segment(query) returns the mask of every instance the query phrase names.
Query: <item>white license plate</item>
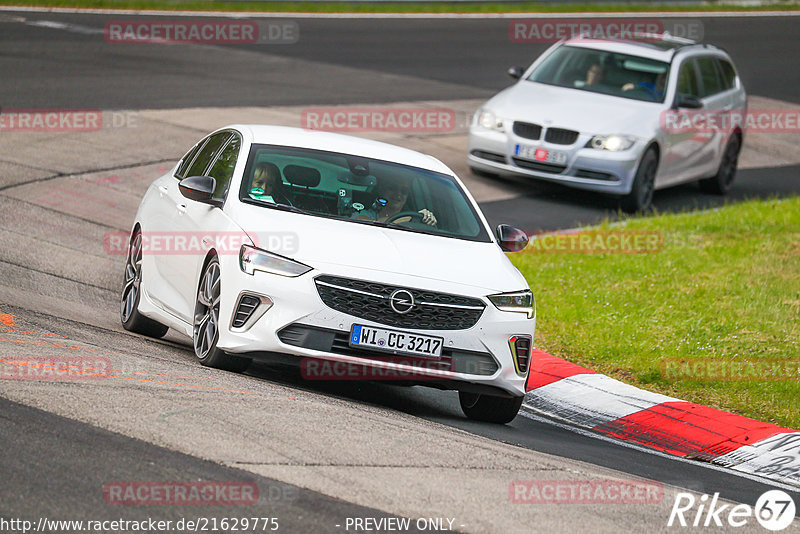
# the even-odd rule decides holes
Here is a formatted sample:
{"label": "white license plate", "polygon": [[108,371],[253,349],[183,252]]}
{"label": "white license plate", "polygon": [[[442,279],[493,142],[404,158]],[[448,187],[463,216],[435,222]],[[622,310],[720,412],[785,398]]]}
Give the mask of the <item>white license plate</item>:
{"label": "white license plate", "polygon": [[352,328],[349,341],[350,347],[368,348],[398,354],[432,357],[440,357],[443,343],[443,338],[398,331],[371,327],[355,324]]}
{"label": "white license plate", "polygon": [[538,161],[561,165],[566,164],[567,158],[567,153],[565,152],[555,151],[538,147],[516,144],[515,153],[518,157],[530,160]]}

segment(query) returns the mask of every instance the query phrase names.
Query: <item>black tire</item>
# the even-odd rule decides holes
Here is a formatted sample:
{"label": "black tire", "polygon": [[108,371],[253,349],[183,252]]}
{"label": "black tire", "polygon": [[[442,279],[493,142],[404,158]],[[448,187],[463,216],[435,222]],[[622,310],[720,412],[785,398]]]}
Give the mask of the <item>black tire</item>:
{"label": "black tire", "polygon": [[251,365],[252,359],[238,357],[227,354],[217,347],[219,336],[219,314],[221,287],[220,265],[217,258],[213,256],[205,267],[201,276],[197,294],[193,325],[193,346],[197,357],[202,365],[219,369],[235,372],[244,372]]}
{"label": "black tire", "polygon": [[501,397],[478,394],[459,391],[459,399],[462,410],[467,417],[474,420],[502,424],[510,423],[517,415],[525,397]]}
{"label": "black tire", "polygon": [[720,195],[724,195],[728,193],[734,180],[738,164],[738,158],[741,147],[741,141],[738,134],[733,134],[729,140],[725,148],[717,173],[713,177],[699,181],[700,188],[705,192]]}
{"label": "black tire", "polygon": [[123,328],[129,331],[156,338],[161,338],[167,333],[168,327],[140,314],[138,310],[140,299],[142,275],[142,246],[141,231],[137,228],[131,235],[127,254],[121,299],[120,317]]}
{"label": "black tire", "polygon": [[624,211],[630,213],[641,213],[646,211],[650,208],[653,198],[655,178],[658,166],[658,157],[654,148],[650,148],[643,156],[638,167],[631,192],[627,195],[623,196],[621,200],[621,206]]}

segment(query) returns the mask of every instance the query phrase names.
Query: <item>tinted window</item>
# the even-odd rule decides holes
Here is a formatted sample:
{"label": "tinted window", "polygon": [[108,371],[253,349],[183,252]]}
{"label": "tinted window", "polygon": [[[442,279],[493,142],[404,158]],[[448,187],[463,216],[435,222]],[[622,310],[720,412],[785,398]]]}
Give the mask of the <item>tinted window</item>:
{"label": "tinted window", "polygon": [[[377,224],[399,229],[470,240],[488,242],[490,239],[476,212],[454,177],[428,170],[370,158],[316,150],[266,145],[252,145],[240,192],[241,200],[269,209],[279,204],[289,205],[308,215],[346,220],[356,224]],[[436,218],[436,224],[425,224],[417,214],[422,209],[430,210]],[[395,222],[391,217],[400,213],[413,216],[399,217]]]}
{"label": "tinted window", "polygon": [[223,150],[211,169],[208,175],[216,179],[216,188],[214,192],[214,198],[224,198],[226,193],[235,168],[241,144],[241,138],[237,135],[235,135]]}
{"label": "tinted window", "polygon": [[186,175],[187,177],[194,176],[199,176],[203,175],[208,166],[214,159],[221,148],[231,135],[231,132],[221,132],[211,136],[201,150]]}
{"label": "tinted window", "polygon": [[677,91],[679,94],[697,96],[699,95],[699,91],[696,73],[693,62],[691,60],[683,63],[680,68],[677,86]]}
{"label": "tinted window", "polygon": [[665,86],[669,71],[669,64],[651,59],[589,48],[570,46],[562,46],[550,55],[531,73],[528,80],[540,83],[650,102],[663,102],[665,95]]}
{"label": "tinted window", "polygon": [[179,180],[185,177],[185,173],[188,167],[191,163],[195,155],[202,145],[203,143],[202,141],[195,145],[182,159],[177,171],[175,175]]}
{"label": "tinted window", "polygon": [[699,69],[702,82],[702,86],[700,98],[714,95],[724,90],[720,82],[716,67],[716,61],[710,57],[705,57],[696,59]]}
{"label": "tinted window", "polygon": [[736,74],[734,69],[730,62],[724,59],[717,59],[716,61],[720,71],[725,89],[729,89],[735,87],[735,82]]}

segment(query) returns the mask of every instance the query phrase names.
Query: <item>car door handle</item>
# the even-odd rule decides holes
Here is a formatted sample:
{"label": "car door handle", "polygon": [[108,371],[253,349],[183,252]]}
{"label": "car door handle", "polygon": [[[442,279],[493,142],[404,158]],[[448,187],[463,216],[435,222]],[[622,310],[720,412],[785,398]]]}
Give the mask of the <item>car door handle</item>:
{"label": "car door handle", "polygon": [[159,193],[162,198],[166,195],[168,194],[168,189],[167,187],[162,185],[163,186],[158,186]]}
{"label": "car door handle", "polygon": [[187,209],[187,206],[184,204],[179,204],[175,206],[177,207],[176,208],[179,213],[182,214],[186,213]]}

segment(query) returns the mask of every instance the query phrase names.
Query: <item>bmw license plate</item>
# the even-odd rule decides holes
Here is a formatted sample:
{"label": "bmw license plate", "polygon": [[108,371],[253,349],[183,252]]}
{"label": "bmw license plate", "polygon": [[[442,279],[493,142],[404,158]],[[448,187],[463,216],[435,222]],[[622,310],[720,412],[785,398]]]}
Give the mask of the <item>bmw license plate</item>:
{"label": "bmw license plate", "polygon": [[550,150],[538,147],[525,145],[517,144],[515,150],[515,154],[521,158],[531,160],[544,162],[561,165],[566,164],[567,158],[567,153],[563,152]]}
{"label": "bmw license plate", "polygon": [[351,347],[367,348],[397,354],[431,357],[440,357],[443,344],[443,338],[412,333],[365,326],[355,324],[352,328],[349,343]]}

